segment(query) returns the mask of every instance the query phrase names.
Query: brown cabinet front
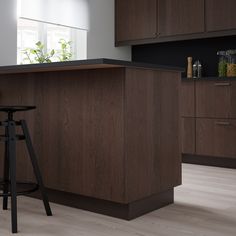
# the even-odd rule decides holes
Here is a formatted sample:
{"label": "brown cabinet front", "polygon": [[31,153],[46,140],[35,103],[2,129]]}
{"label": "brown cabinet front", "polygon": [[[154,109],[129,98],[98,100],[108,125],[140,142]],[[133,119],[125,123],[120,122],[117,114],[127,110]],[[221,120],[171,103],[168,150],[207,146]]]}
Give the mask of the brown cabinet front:
{"label": "brown cabinet front", "polygon": [[217,118],[236,118],[236,81],[232,81],[228,80],[229,81],[196,81],[196,117]]}
{"label": "brown cabinet front", "polygon": [[130,1],[124,0],[116,0],[115,4],[116,18],[116,42],[128,41],[132,40],[147,39],[155,38],[157,34],[157,0],[128,0]]}
{"label": "brown cabinet front", "polygon": [[206,0],[206,30],[209,31],[214,31],[227,30],[236,29],[236,16],[235,18],[236,1],[234,0]]}
{"label": "brown cabinet front", "polygon": [[115,19],[116,45],[124,45],[149,43],[193,39],[215,37],[219,37],[227,35],[236,35],[236,19],[235,14],[236,4],[236,0],[154,0],[115,0]]}
{"label": "brown cabinet front", "polygon": [[182,153],[187,154],[195,154],[195,137],[196,133],[195,126],[195,118],[183,118],[181,119],[182,137]]}
{"label": "brown cabinet front", "polygon": [[236,147],[235,143],[236,137],[236,119],[212,119],[196,118],[196,154],[201,155],[221,157],[225,157],[236,158]]}
{"label": "brown cabinet front", "polygon": [[195,87],[193,79],[192,81],[182,81],[181,86],[180,102],[181,116],[186,117],[195,117]]}
{"label": "brown cabinet front", "polygon": [[199,33],[204,32],[204,0],[159,0],[158,24],[159,32],[160,36],[170,36],[188,34]]}

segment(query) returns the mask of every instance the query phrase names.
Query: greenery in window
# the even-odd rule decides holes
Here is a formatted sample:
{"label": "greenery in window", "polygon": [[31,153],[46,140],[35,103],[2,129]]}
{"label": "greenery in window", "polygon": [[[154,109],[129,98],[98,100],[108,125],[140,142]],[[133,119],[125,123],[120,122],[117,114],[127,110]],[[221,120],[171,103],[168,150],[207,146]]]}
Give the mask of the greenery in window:
{"label": "greenery in window", "polygon": [[60,39],[58,43],[60,44],[60,50],[55,50],[53,49],[49,52],[45,53],[44,46],[41,41],[39,41],[34,45],[36,45],[35,48],[27,48],[23,50],[23,53],[25,56],[23,60],[23,64],[45,63],[49,63],[57,61],[67,61],[71,60],[72,56],[71,49],[71,41],[67,41],[63,39]]}
{"label": "greenery in window", "polygon": [[58,52],[58,57],[59,61],[69,61],[72,57],[71,48],[71,44],[72,42],[70,41],[68,42],[63,39],[61,39],[59,40],[60,48],[61,48]]}

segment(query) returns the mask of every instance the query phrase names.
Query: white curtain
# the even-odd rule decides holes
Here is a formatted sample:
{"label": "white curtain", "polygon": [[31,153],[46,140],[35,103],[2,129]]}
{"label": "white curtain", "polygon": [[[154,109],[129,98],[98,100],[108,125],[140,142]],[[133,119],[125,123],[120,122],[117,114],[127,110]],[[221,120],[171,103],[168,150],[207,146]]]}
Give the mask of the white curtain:
{"label": "white curtain", "polygon": [[89,28],[89,12],[87,0],[18,0],[18,16],[21,17],[41,21],[51,23],[88,30]]}

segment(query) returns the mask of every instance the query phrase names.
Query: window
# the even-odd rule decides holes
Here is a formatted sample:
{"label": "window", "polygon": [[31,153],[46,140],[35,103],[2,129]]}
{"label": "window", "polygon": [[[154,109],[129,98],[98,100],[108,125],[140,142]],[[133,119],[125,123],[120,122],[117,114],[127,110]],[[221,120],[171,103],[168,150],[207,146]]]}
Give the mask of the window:
{"label": "window", "polygon": [[[17,47],[17,63],[19,64],[24,63],[24,59],[25,55],[24,56],[23,50],[27,48],[35,48],[35,44],[40,41],[44,44],[44,48],[45,52],[50,52],[52,49],[59,50],[60,48],[59,40],[62,39],[73,42],[71,44],[72,60],[87,59],[87,31],[79,29],[51,24],[41,22],[27,19],[23,18],[18,18]],[[56,61],[56,58],[53,59]]]}

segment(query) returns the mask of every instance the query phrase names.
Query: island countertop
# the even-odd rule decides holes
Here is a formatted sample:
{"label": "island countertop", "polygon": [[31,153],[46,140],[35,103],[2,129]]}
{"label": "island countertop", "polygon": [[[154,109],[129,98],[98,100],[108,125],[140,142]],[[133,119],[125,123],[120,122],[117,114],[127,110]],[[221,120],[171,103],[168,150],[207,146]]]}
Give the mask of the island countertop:
{"label": "island countertop", "polygon": [[183,68],[163,65],[152,64],[136,62],[119,60],[101,58],[99,59],[93,59],[81,60],[62,62],[45,63],[35,64],[12,65],[6,66],[0,66],[0,74],[4,74],[25,73],[35,72],[64,71],[78,70],[87,69],[111,68],[133,67],[131,68],[146,68],[151,69],[173,71],[183,71]]}

